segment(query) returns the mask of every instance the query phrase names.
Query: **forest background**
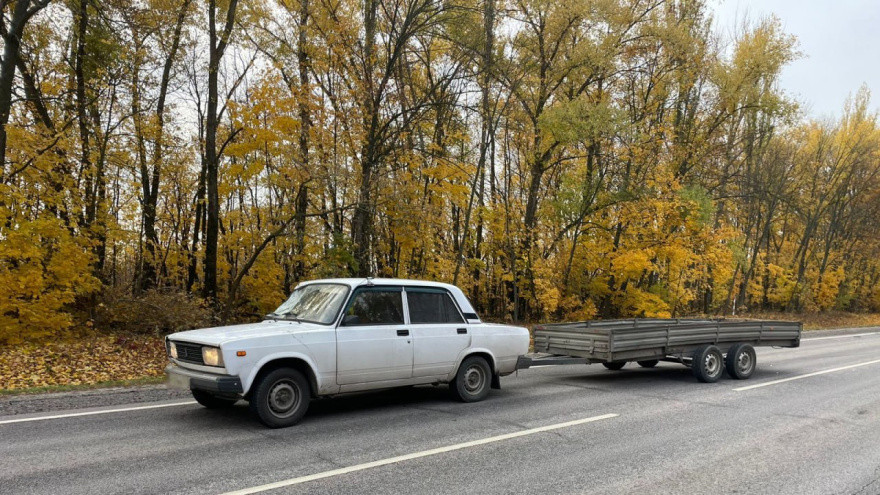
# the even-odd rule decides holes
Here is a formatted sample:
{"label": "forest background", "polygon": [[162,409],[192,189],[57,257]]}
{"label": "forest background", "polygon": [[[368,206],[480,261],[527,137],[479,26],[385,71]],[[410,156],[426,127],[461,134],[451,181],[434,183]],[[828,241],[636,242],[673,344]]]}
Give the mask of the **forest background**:
{"label": "forest background", "polygon": [[84,331],[160,333],[257,318],[275,308],[301,279],[356,276],[422,278],[461,285],[485,319],[525,321],[635,316],[731,315],[744,312],[880,312],[880,130],[865,87],[854,93],[837,119],[810,120],[778,85],[780,70],[799,55],[796,42],[773,17],[743,22],[731,36],[719,36],[703,0],[2,0],[0,100],[0,343],[14,346],[56,340]]}

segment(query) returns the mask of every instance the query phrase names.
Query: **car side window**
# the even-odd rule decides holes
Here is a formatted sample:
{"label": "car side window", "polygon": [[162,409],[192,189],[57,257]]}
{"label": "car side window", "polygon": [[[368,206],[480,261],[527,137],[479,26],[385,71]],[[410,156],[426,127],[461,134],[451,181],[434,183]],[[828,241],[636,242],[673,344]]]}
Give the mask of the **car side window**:
{"label": "car side window", "polygon": [[342,326],[404,324],[402,298],[402,292],[400,288],[369,288],[367,289],[360,289],[356,292],[343,317]]}
{"label": "car side window", "polygon": [[410,322],[414,324],[423,323],[465,323],[457,307],[449,294],[443,290],[419,289],[411,289],[407,288],[407,299],[410,318]]}

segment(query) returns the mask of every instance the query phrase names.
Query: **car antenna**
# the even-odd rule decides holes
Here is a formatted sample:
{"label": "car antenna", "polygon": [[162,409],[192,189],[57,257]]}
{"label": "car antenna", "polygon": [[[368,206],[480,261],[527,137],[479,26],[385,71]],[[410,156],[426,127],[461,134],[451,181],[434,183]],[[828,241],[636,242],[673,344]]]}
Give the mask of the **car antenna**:
{"label": "car antenna", "polygon": [[373,277],[368,277],[370,276],[366,277],[366,285],[369,286],[374,286]]}

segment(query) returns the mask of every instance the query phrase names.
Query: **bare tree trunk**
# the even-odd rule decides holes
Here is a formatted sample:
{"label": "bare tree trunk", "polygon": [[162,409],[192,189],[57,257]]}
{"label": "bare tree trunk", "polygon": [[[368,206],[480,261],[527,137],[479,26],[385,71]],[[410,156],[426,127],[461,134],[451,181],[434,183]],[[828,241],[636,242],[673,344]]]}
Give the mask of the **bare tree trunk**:
{"label": "bare tree trunk", "polygon": [[20,45],[24,27],[32,16],[47,5],[49,0],[35,1],[32,6],[30,0],[19,0],[15,4],[8,30],[3,26],[2,36],[4,44],[3,58],[0,62],[0,178],[4,178],[6,171],[6,159],[7,139],[6,126],[9,120],[12,102],[12,87],[16,66],[19,60]]}
{"label": "bare tree trunk", "polygon": [[[479,80],[481,99],[480,115],[481,123],[481,131],[478,162],[464,219],[464,232],[458,250],[453,278],[453,284],[457,284],[461,266],[464,261],[464,255],[468,242],[467,235],[470,231],[470,220],[476,194],[479,188],[479,205],[482,206],[482,197],[483,184],[477,182],[484,180],[487,157],[489,151],[490,141],[494,139],[494,131],[492,127],[493,117],[490,105],[490,82],[492,77],[494,46],[495,0],[484,0],[483,10],[484,32],[485,38],[481,53],[481,62]],[[481,235],[482,224],[478,230]]]}
{"label": "bare tree trunk", "polygon": [[[145,290],[156,287],[162,266],[157,253],[159,242],[156,226],[157,211],[162,162],[164,158],[164,142],[165,104],[171,77],[171,71],[179,48],[183,26],[191,0],[183,0],[176,21],[170,49],[165,58],[159,89],[159,94],[155,108],[156,126],[154,141],[154,147],[151,163],[152,170],[148,170],[146,166],[146,157],[142,158],[141,175],[142,201],[142,219],[144,230],[146,255],[140,281],[140,289]],[[133,93],[138,93],[137,88],[133,88]],[[134,71],[139,71],[137,66]]]}
{"label": "bare tree trunk", "polygon": [[217,146],[217,132],[219,124],[218,107],[218,84],[219,66],[227,46],[234,23],[237,0],[230,0],[226,14],[226,20],[222,32],[218,34],[216,22],[217,0],[210,0],[208,9],[209,27],[208,95],[205,130],[205,152],[206,174],[207,212],[205,247],[204,275],[202,296],[216,303],[217,293],[217,263],[219,232],[219,197],[218,190],[219,168],[219,156]]}
{"label": "bare tree trunk", "polygon": [[80,174],[85,177],[85,214],[83,222],[88,227],[94,220],[94,211],[91,206],[93,198],[93,182],[92,166],[90,160],[90,151],[88,125],[86,115],[85,75],[83,66],[85,55],[85,41],[88,23],[88,0],[79,0],[79,10],[75,13],[76,25],[76,47],[74,67],[76,106],[76,110],[80,142]]}
{"label": "bare tree trunk", "polygon": [[206,186],[205,188],[206,176],[206,166],[204,160],[202,160],[202,166],[199,174],[198,183],[195,200],[194,225],[192,239],[192,243],[190,249],[190,261],[187,278],[187,291],[192,292],[197,279],[197,254],[201,240],[201,235],[204,229]]}
{"label": "bare tree trunk", "polygon": [[[310,60],[307,49],[308,37],[307,27],[309,22],[310,12],[309,0],[301,0],[299,24],[299,33],[297,51],[299,74],[299,109],[300,125],[299,146],[300,160],[303,170],[309,170],[310,163],[309,155],[311,124],[310,101],[311,92],[309,76]],[[298,281],[305,277],[306,267],[303,258],[305,249],[306,219],[308,204],[308,186],[306,181],[300,185],[295,202],[295,217],[294,221],[295,241],[295,252],[297,259],[294,265],[294,279]]]}
{"label": "bare tree trunk", "polygon": [[367,276],[371,274],[371,244],[373,225],[373,213],[371,192],[375,163],[375,135],[378,125],[378,99],[375,94],[375,85],[372,68],[374,62],[376,38],[376,22],[379,0],[364,0],[364,81],[367,110],[363,118],[364,131],[366,135],[361,152],[361,172],[358,199],[352,221],[352,238],[355,250],[355,260],[357,264],[357,276]]}

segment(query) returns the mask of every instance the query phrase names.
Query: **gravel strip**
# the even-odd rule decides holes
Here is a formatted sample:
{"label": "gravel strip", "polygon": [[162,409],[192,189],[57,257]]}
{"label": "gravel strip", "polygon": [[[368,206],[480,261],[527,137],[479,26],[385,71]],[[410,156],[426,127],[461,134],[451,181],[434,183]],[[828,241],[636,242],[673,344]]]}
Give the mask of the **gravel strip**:
{"label": "gravel strip", "polygon": [[824,330],[804,330],[802,334],[802,339],[816,338],[821,337],[854,334],[872,333],[880,331],[880,327],[857,327],[853,328],[830,329]]}
{"label": "gravel strip", "polygon": [[72,410],[99,407],[122,405],[180,399],[192,399],[191,395],[187,390],[169,389],[163,384],[126,387],[116,387],[78,391],[38,394],[27,394],[4,397],[0,397],[0,416]]}

